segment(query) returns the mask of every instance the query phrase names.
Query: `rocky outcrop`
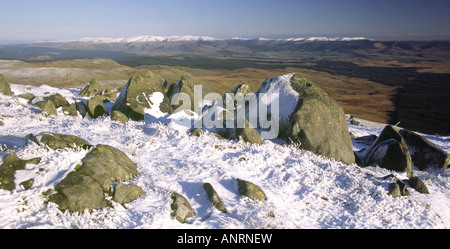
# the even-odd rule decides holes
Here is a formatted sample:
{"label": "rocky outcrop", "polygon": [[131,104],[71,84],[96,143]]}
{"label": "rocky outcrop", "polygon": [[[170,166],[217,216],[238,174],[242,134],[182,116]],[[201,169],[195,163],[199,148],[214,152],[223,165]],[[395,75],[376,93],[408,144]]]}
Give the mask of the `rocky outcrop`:
{"label": "rocky outcrop", "polygon": [[242,138],[243,141],[248,143],[255,144],[263,144],[263,142],[259,133],[257,129],[252,126],[246,118],[245,120],[245,124],[244,128],[236,128],[235,138]]}
{"label": "rocky outcrop", "polygon": [[194,110],[194,83],[190,78],[189,76],[185,75],[183,75],[176,84],[172,86],[170,90],[170,94],[169,98],[171,102],[173,111],[177,111],[175,110],[181,111],[180,107],[183,105],[183,101],[182,101],[180,96],[178,94],[178,98],[176,95],[177,94],[183,93],[188,95],[190,99],[191,105],[186,107],[191,109],[188,110]]}
{"label": "rocky outcrop", "polygon": [[104,97],[104,101],[114,102],[116,100],[117,96],[117,95],[114,89],[106,89],[101,93],[101,97],[102,96]]}
{"label": "rocky outcrop", "polygon": [[4,75],[0,74],[0,93],[4,95],[11,96],[14,94],[11,90],[9,83]]}
{"label": "rocky outcrop", "polygon": [[128,203],[145,194],[145,192],[137,186],[120,184],[121,181],[129,180],[139,174],[134,163],[128,157],[125,153],[113,147],[106,145],[98,145],[88,153],[82,160],[82,164],[78,166],[71,172],[59,183],[55,187],[56,192],[49,197],[49,201],[56,203],[61,210],[68,210],[72,212],[81,212],[85,210],[100,209],[108,206],[108,202],[104,196],[113,192],[110,188],[111,185],[117,183],[113,195],[113,200],[120,203]]}
{"label": "rocky outcrop", "polygon": [[100,184],[104,191],[110,191],[110,185],[115,182],[119,182],[129,180],[138,175],[136,164],[123,152],[120,150],[108,145],[103,145],[99,144],[82,159],[82,165],[77,170],[77,172],[90,177]]}
{"label": "rocky outcrop", "polygon": [[429,168],[436,169],[443,169],[447,167],[450,163],[450,155],[427,139],[421,136],[414,132],[404,129],[398,131],[405,140],[413,162],[414,166],[421,170],[424,170]]}
{"label": "rocky outcrop", "polygon": [[129,120],[127,116],[121,112],[116,110],[112,111],[110,118],[113,121],[117,121],[124,124],[128,122],[128,120]]}
{"label": "rocky outcrop", "polygon": [[75,171],[72,171],[59,183],[55,187],[55,193],[49,197],[49,201],[56,203],[61,210],[68,210],[72,212],[82,212],[85,210],[91,211],[93,209],[100,209],[106,207],[108,203],[105,198],[103,190],[99,183],[92,178]]}
{"label": "rocky outcrop", "polygon": [[23,160],[19,158],[16,154],[17,153],[12,152],[4,158],[3,162],[0,166],[0,187],[1,189],[10,190],[10,191],[15,189],[16,185],[15,184],[15,172],[18,170],[24,170],[27,163],[28,164],[37,164],[42,160],[39,157],[27,160]]}
{"label": "rocky outcrop", "polygon": [[75,149],[79,147],[86,149],[87,149],[93,146],[87,141],[83,139],[73,135],[60,134],[48,132],[42,132],[32,137],[33,141],[40,145],[44,145],[54,150],[59,149],[67,148],[71,148]]}
{"label": "rocky outcrop", "polygon": [[367,166],[376,165],[380,167],[399,172],[406,172],[408,177],[414,176],[411,158],[407,145],[405,141],[398,131],[392,126],[388,125],[383,129],[381,133],[372,145],[368,151],[362,163],[363,166]]}
{"label": "rocky outcrop", "polygon": [[92,79],[87,86],[82,89],[80,93],[80,95],[84,97],[88,97],[97,95],[101,93],[101,87],[97,80],[96,79]]}
{"label": "rocky outcrop", "polygon": [[87,112],[91,118],[97,118],[106,114],[107,111],[106,108],[103,103],[104,97],[102,96],[94,96],[96,97],[92,97],[87,103]]}
{"label": "rocky outcrop", "polygon": [[163,85],[164,79],[160,76],[150,71],[144,74],[139,74],[131,77],[120,93],[115,102],[112,109],[120,111],[133,120],[143,120],[144,118],[146,108],[151,108],[149,107],[155,103],[150,103],[150,97],[153,93],[157,92],[161,93],[163,97],[162,101],[159,105],[159,111],[167,113],[172,113],[172,110],[169,99],[166,95]]}
{"label": "rocky outcrop", "polygon": [[[299,144],[299,148],[311,151],[316,154],[341,161],[346,164],[350,164],[355,162],[352,144],[344,112],[341,106],[326,93],[314,83],[303,76],[299,74],[287,74],[285,75],[266,79],[257,92],[258,101],[262,101],[260,94],[266,93],[268,97],[277,93],[279,97],[279,112],[274,114],[269,107],[267,114],[273,117],[279,116],[279,137],[295,142]],[[254,108],[249,111],[255,112]]]}
{"label": "rocky outcrop", "polygon": [[57,115],[57,111],[55,106],[53,102],[49,100],[45,100],[47,101],[40,101],[34,104],[37,107],[41,110],[43,115],[48,116],[53,115]]}
{"label": "rocky outcrop", "polygon": [[62,108],[62,112],[67,115],[74,116],[78,116],[78,114],[77,107],[75,103],[74,103],[67,106],[63,106]]}
{"label": "rocky outcrop", "polygon": [[[57,108],[62,107],[63,111],[67,111],[67,108],[71,108],[70,107],[68,102],[61,94],[58,93],[44,97],[34,98],[31,101],[32,104],[42,110],[43,113],[48,116],[51,115],[56,115],[57,113]],[[73,114],[73,112],[70,113]]]}
{"label": "rocky outcrop", "polygon": [[56,108],[62,107],[64,106],[68,106],[69,104],[68,102],[61,94],[57,93],[55,94],[54,94],[44,97],[44,101],[52,101],[54,104]]}

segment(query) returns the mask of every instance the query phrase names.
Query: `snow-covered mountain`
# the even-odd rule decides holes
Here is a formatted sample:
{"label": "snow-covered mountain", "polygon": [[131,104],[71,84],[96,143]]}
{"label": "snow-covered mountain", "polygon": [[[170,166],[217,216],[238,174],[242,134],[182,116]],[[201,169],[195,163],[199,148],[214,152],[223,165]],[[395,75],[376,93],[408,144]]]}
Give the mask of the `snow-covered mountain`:
{"label": "snow-covered mountain", "polygon": [[255,38],[245,38],[239,37],[225,38],[221,39],[208,36],[197,36],[193,35],[175,36],[161,36],[146,35],[142,36],[138,36],[125,38],[100,38],[86,37],[81,39],[60,41],[58,42],[91,43],[123,43],[146,42],[159,42],[194,41],[209,41],[232,40],[240,40],[247,41],[251,40],[264,41],[324,41],[341,41],[364,40],[368,40],[367,38],[361,37],[320,37],[298,38],[276,39],[265,38],[261,37]]}
{"label": "snow-covered mountain", "polygon": [[[347,165],[297,148],[295,144],[288,144],[275,140],[265,140],[262,145],[252,145],[241,142],[220,139],[208,132],[200,137],[189,137],[186,127],[170,121],[170,117],[156,118],[149,115],[142,121],[129,121],[125,124],[113,121],[107,116],[96,118],[64,115],[60,109],[57,115],[46,117],[19,94],[31,93],[37,97],[59,93],[71,103],[78,101],[86,102],[89,97],[80,97],[80,89],[60,89],[43,85],[39,87],[10,84],[15,96],[0,95],[0,145],[0,160],[13,151],[20,159],[42,158],[38,164],[27,164],[26,168],[15,172],[16,189],[9,191],[0,189],[0,228],[241,228],[450,228],[450,169],[415,171],[428,187],[430,194],[421,194],[410,188],[411,196],[393,197],[388,194],[388,188],[392,180],[391,174],[402,180],[405,176],[388,170],[375,167],[360,167],[355,164]],[[120,149],[136,164],[140,175],[127,182],[142,188],[147,194],[123,206],[111,200],[112,207],[81,213],[60,212],[56,204],[46,201],[45,194],[79,165],[89,150],[80,148],[55,150],[29,142],[24,138],[29,134],[37,134],[44,131],[76,135],[93,144],[106,144]],[[196,214],[183,224],[170,217],[172,200],[169,195],[172,190],[186,197]],[[250,181],[261,186],[268,198],[263,202],[253,202],[238,194],[237,178]],[[349,123],[349,131],[357,137],[379,134],[384,125],[358,119],[362,126]],[[220,196],[229,213],[222,213],[213,207],[202,187],[205,182],[210,183]],[[450,153],[450,137],[427,136],[428,139]],[[19,183],[34,179],[31,187],[26,190]],[[363,144],[354,143],[354,151],[363,148]],[[113,103],[106,103],[106,108],[111,111]]]}

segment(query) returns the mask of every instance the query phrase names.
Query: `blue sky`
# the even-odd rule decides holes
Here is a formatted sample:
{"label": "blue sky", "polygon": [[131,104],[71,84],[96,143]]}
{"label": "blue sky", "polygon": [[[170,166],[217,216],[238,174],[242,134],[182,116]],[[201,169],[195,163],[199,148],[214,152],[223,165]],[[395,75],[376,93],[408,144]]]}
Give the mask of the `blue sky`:
{"label": "blue sky", "polygon": [[225,0],[221,1],[211,0],[94,0],[7,0],[1,2],[0,27],[0,41],[24,41],[78,39],[84,37],[126,37],[142,35],[204,35],[222,38],[238,36],[243,37],[299,37],[307,35],[351,35],[385,39],[450,39],[450,1],[446,0],[303,0]]}

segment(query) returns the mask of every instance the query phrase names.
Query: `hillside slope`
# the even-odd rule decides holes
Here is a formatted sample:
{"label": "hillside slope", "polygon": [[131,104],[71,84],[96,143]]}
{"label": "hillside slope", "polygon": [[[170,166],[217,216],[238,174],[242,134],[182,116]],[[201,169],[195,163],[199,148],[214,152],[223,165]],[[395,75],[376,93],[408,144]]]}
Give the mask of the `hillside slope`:
{"label": "hillside slope", "polygon": [[[188,137],[187,128],[170,121],[169,116],[159,117],[148,115],[144,121],[130,121],[126,124],[111,121],[107,115],[96,119],[67,116],[61,113],[55,116],[46,117],[22,98],[0,95],[0,128],[1,158],[14,151],[22,160],[41,156],[39,164],[27,164],[25,170],[18,170],[15,175],[18,186],[14,191],[0,190],[0,228],[7,228],[450,228],[450,169],[439,170],[415,171],[417,176],[424,180],[431,194],[425,195],[409,189],[411,196],[393,197],[388,195],[388,187],[392,179],[384,176],[395,174],[399,179],[403,176],[384,169],[371,167],[361,168],[354,164],[348,165],[314,155],[278,140],[264,141],[264,145],[251,145],[233,141],[221,140],[208,133],[200,137]],[[51,189],[79,164],[88,151],[80,148],[75,150],[53,150],[25,140],[25,136],[43,131],[76,135],[94,144],[107,144],[123,151],[136,165],[141,175],[127,182],[140,186],[147,194],[130,203],[121,205],[112,201],[112,207],[81,213],[61,212],[54,203],[46,201],[45,193]],[[62,89],[43,85],[39,87],[11,84],[12,91],[18,94],[30,92],[37,96],[44,96],[46,92],[59,93],[72,103],[76,100],[87,100],[80,97],[78,88]],[[170,217],[171,191],[175,191],[185,196],[197,214],[183,224]],[[262,187],[267,197],[265,202],[254,202],[238,194],[237,178],[248,180]],[[212,207],[202,186],[206,182],[210,183],[221,197],[229,213],[225,214]],[[361,121],[365,126],[349,125],[350,132],[357,136],[378,135],[384,125]],[[450,153],[450,137],[425,136],[444,150]],[[27,191],[18,184],[30,178],[35,180]],[[362,148],[360,144],[354,144],[355,151]],[[106,107],[110,111],[112,106],[111,102]]]}

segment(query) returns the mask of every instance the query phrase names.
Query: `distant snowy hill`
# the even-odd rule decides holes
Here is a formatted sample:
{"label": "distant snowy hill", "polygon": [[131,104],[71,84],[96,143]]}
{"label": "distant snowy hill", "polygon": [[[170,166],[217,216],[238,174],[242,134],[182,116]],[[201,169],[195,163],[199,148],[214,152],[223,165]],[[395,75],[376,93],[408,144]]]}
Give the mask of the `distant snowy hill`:
{"label": "distant snowy hill", "polygon": [[125,38],[97,38],[87,37],[79,39],[73,40],[68,40],[60,41],[58,42],[89,43],[128,43],[151,42],[168,42],[191,41],[209,41],[232,40],[242,40],[246,41],[250,40],[267,41],[307,41],[341,41],[364,40],[369,40],[368,38],[360,37],[331,37],[333,38],[325,37],[296,38],[278,39],[272,39],[259,37],[257,38],[245,38],[239,37],[227,38],[221,39],[208,36],[197,36],[193,35],[175,36],[159,36],[146,35],[142,36],[138,36]]}
{"label": "distant snowy hill", "polygon": [[[25,169],[15,171],[16,190],[10,191],[0,189],[0,228],[241,228],[450,228],[450,169],[415,171],[428,187],[430,194],[422,194],[409,187],[410,196],[394,197],[388,195],[388,187],[392,180],[391,174],[402,180],[404,175],[384,169],[373,167],[360,167],[355,164],[347,165],[314,154],[277,140],[265,140],[262,145],[252,145],[237,141],[221,140],[208,132],[200,137],[189,137],[188,128],[170,121],[170,116],[156,118],[148,114],[143,121],[130,121],[125,124],[113,121],[107,116],[96,118],[64,115],[60,109],[56,116],[45,117],[25,99],[16,95],[30,93],[38,97],[59,93],[71,103],[78,101],[86,102],[89,97],[79,97],[80,89],[60,89],[43,85],[39,87],[11,84],[15,96],[0,95],[0,145],[0,160],[13,151],[20,159],[42,158],[38,164],[27,164]],[[55,204],[46,200],[45,194],[80,164],[88,149],[68,149],[54,150],[26,140],[27,134],[37,134],[44,131],[76,135],[94,144],[106,144],[122,150],[137,166],[140,175],[127,182],[141,187],[147,194],[130,203],[122,205],[111,201],[112,207],[81,213],[61,212]],[[196,214],[183,224],[170,217],[171,191],[175,191],[186,197]],[[238,194],[237,178],[250,181],[262,187],[267,197],[265,202],[253,202]],[[357,137],[379,134],[384,125],[358,119],[363,125],[349,124],[349,131]],[[222,213],[213,207],[202,186],[206,182],[210,183],[221,197],[229,213]],[[443,137],[427,135],[428,139],[450,153],[450,137]],[[26,190],[18,184],[33,178],[32,186]],[[363,149],[363,144],[354,143],[354,150]],[[113,103],[106,103],[106,108],[110,113]]]}

